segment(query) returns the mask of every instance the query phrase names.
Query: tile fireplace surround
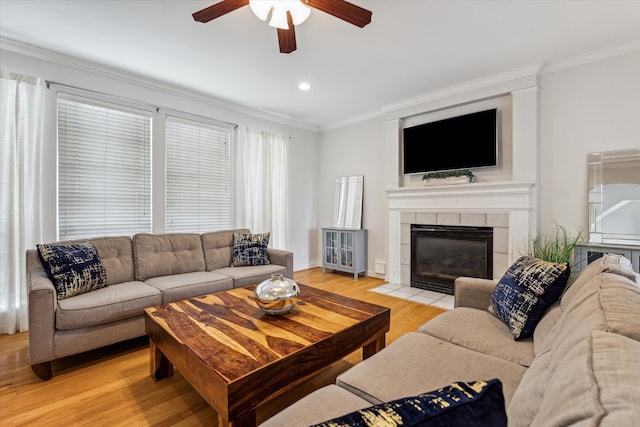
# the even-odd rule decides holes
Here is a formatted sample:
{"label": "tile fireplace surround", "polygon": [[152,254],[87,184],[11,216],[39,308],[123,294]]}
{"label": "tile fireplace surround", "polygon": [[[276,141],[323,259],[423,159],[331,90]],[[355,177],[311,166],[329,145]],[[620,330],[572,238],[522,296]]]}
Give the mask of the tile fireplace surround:
{"label": "tile fireplace surround", "polygon": [[410,283],[410,224],[417,224],[479,226],[493,227],[493,273],[495,278],[501,277],[508,267],[521,255],[529,236],[535,235],[536,223],[534,212],[534,184],[530,182],[485,182],[444,186],[399,188],[387,191],[389,215],[389,276],[387,280],[391,283],[406,285]]}

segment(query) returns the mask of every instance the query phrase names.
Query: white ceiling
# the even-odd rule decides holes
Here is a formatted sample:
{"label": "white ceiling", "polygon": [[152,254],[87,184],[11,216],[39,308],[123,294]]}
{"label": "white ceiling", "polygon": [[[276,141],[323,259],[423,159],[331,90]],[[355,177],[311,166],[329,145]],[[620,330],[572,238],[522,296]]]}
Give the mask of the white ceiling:
{"label": "white ceiling", "polygon": [[[640,0],[575,0],[351,0],[355,4],[373,11],[372,22],[362,29],[314,9],[310,18],[296,29],[298,50],[288,55],[279,53],[276,30],[256,18],[247,6],[205,24],[195,22],[190,14],[219,1],[206,0],[0,0],[0,37],[38,46],[204,93],[229,103],[270,112],[302,125],[322,129],[380,113],[385,108],[448,87],[535,64],[558,61],[640,40]],[[309,81],[313,87],[307,94],[298,90],[298,82]]]}

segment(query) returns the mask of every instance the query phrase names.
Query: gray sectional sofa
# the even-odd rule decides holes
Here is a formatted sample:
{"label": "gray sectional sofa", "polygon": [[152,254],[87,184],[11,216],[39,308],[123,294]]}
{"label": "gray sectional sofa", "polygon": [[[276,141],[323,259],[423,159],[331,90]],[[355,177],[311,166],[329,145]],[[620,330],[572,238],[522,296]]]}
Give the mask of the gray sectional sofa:
{"label": "gray sectional sofa", "polygon": [[[532,338],[517,341],[504,322],[487,311],[497,281],[471,278],[458,278],[455,283],[455,308],[437,316],[413,332],[406,333],[377,354],[357,364],[338,376],[335,384],[318,389],[264,422],[261,427],[287,426],[291,427],[312,425],[374,405],[435,390],[458,381],[486,381],[495,377],[502,382],[508,426],[637,426],[640,419],[640,282],[629,261],[618,255],[607,255],[590,264],[565,291],[559,301],[549,308],[535,328]],[[483,425],[481,420],[468,420],[467,425]],[[439,425],[447,425],[441,419]]]}
{"label": "gray sectional sofa", "polygon": [[144,308],[227,289],[258,283],[277,273],[293,278],[293,252],[268,248],[269,265],[231,267],[234,244],[234,232],[249,233],[247,229],[217,231],[201,234],[190,233],[176,234],[138,234],[131,237],[108,237],[89,239],[96,249],[107,276],[107,287],[58,300],[54,284],[49,278],[35,249],[26,251],[26,262],[29,309],[29,359],[34,373],[44,380],[52,378],[51,361],[57,359],[145,335]]}

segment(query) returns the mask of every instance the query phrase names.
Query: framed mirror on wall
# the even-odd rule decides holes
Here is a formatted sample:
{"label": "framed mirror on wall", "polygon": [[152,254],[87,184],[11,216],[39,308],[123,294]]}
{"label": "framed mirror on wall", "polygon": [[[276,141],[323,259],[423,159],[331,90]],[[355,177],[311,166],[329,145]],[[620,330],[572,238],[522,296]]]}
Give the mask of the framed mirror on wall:
{"label": "framed mirror on wall", "polygon": [[345,176],[336,178],[335,204],[334,209],[334,222],[333,226],[339,228],[347,228],[358,229],[362,228],[362,211],[363,189],[363,176]]}
{"label": "framed mirror on wall", "polygon": [[589,242],[628,245],[640,245],[640,148],[636,149],[592,153],[588,154],[588,174]]}

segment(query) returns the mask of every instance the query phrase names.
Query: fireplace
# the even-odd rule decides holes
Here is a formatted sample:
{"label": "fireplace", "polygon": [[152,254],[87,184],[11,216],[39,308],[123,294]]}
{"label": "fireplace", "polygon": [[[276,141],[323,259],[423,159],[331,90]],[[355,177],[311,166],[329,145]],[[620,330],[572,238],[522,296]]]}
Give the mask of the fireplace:
{"label": "fireplace", "polygon": [[411,286],[454,295],[454,282],[457,277],[466,276],[484,278],[492,278],[493,272],[493,227],[455,226],[411,224]]}

